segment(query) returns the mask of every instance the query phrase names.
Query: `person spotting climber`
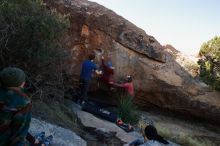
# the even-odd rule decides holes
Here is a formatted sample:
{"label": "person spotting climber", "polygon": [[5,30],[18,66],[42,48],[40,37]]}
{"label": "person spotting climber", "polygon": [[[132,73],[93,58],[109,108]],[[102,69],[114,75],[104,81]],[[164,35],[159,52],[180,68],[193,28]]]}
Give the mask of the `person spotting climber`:
{"label": "person spotting climber", "polygon": [[21,69],[13,67],[7,67],[0,72],[0,145],[3,146],[28,146],[29,144],[26,140],[26,138],[28,131],[31,119],[31,110],[32,104],[30,99],[22,90],[25,84],[25,80],[26,76],[25,74]]}
{"label": "person spotting climber", "polygon": [[126,82],[121,84],[113,82],[110,82],[111,85],[112,83],[112,85],[126,89],[126,90],[128,94],[128,96],[133,98],[134,96],[134,89],[133,80],[131,75],[128,75],[126,78]]}
{"label": "person spotting climber", "polygon": [[94,64],[95,55],[96,54],[93,53],[89,54],[88,59],[83,62],[82,65],[80,76],[80,89],[81,89],[79,102],[82,103],[87,99],[87,94],[89,89],[89,85],[92,77],[92,73],[94,72],[99,75],[102,74],[102,71],[97,70],[97,67],[95,63]]}
{"label": "person spotting climber", "polygon": [[108,61],[108,62],[106,65],[104,61],[104,56],[102,56],[102,67],[103,73],[100,79],[103,84],[109,89],[111,88],[112,84],[110,84],[110,82],[114,82],[113,81],[114,67],[113,66],[111,62],[112,61]]}

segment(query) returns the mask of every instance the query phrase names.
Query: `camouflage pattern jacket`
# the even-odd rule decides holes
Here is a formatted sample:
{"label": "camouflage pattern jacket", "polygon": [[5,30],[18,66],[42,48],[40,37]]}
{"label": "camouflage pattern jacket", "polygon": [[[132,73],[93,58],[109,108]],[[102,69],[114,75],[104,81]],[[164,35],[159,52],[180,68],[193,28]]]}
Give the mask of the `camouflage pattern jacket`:
{"label": "camouflage pattern jacket", "polygon": [[27,135],[31,119],[31,106],[32,108],[31,100],[22,92],[20,88],[7,88],[7,89],[0,87],[0,146],[29,146],[29,144],[26,140],[26,135]]}

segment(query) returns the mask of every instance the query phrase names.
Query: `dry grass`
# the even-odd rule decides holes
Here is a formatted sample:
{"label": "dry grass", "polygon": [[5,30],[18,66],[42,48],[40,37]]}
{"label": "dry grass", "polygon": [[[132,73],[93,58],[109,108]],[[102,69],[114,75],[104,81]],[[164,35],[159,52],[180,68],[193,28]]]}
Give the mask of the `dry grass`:
{"label": "dry grass", "polygon": [[218,127],[214,125],[208,124],[210,123],[205,123],[201,121],[191,120],[183,120],[183,118],[177,117],[174,115],[169,114],[164,114],[164,113],[160,111],[152,112],[147,112],[139,111],[140,116],[140,120],[138,124],[137,123],[138,130],[139,130],[147,125],[152,124],[157,128],[158,133],[166,139],[182,146],[220,146],[220,132]]}
{"label": "dry grass", "polygon": [[197,137],[188,133],[184,132],[180,132],[177,134],[176,132],[175,135],[172,131],[165,127],[160,125],[161,124],[156,124],[157,129],[159,134],[164,137],[174,142],[184,146],[218,146],[220,145],[220,141],[216,139],[211,139],[208,137]]}

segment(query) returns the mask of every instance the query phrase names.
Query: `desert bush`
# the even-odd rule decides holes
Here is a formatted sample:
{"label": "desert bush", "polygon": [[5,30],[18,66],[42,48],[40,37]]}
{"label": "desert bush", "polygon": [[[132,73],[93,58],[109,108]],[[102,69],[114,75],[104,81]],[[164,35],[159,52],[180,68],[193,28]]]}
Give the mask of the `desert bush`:
{"label": "desert bush", "polygon": [[[43,84],[54,85],[53,89],[57,88],[57,82],[62,80],[56,78],[60,78],[60,65],[62,61],[63,54],[62,45],[60,41],[63,35],[66,31],[68,27],[68,20],[60,15],[54,10],[49,10],[44,3],[40,0],[1,0],[0,3],[0,68],[7,66],[16,66],[21,68],[26,71],[29,77],[28,81],[33,83],[36,87],[43,86]],[[40,90],[39,93],[44,93],[44,89]],[[58,81],[53,83],[48,83],[51,81]]]}
{"label": "desert bush", "polygon": [[45,6],[38,1],[34,0],[21,0],[17,1],[9,0],[2,0],[0,3],[0,34],[1,42],[0,40],[1,58],[1,65],[10,65],[16,63],[23,65],[28,65],[35,64],[35,66],[41,66],[56,59],[60,54],[60,44],[58,43],[60,38],[66,29],[67,25],[67,21],[63,18],[56,15],[52,12],[47,10]]}
{"label": "desert bush", "polygon": [[134,103],[133,98],[129,96],[124,96],[126,97],[120,97],[119,102],[118,110],[119,116],[123,121],[127,123],[136,124],[138,122],[139,118],[137,114],[137,107]]}
{"label": "desert bush", "polygon": [[209,41],[204,43],[201,47],[199,54],[200,55],[202,59],[199,60],[198,63],[200,66],[200,76],[204,82],[212,86],[214,89],[219,90],[220,90],[220,37],[215,37]]}
{"label": "desert bush", "polygon": [[199,65],[196,63],[191,62],[187,62],[184,66],[186,69],[191,71],[194,70],[196,71],[199,70]]}

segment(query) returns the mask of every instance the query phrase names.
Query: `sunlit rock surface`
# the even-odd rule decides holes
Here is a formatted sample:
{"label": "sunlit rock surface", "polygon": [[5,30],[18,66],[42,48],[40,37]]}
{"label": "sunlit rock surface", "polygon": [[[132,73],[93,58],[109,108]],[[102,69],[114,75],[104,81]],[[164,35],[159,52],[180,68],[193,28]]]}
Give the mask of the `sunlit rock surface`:
{"label": "sunlit rock surface", "polygon": [[134,77],[134,81],[136,94],[135,100],[141,105],[147,108],[149,104],[155,105],[162,108],[168,109],[186,114],[195,116],[212,122],[218,124],[220,123],[220,92],[208,92],[209,90],[204,84],[196,80],[168,53],[165,50],[155,38],[147,34],[141,29],[112,11],[96,3],[85,0],[45,0],[46,4],[49,9],[56,9],[56,11],[68,17],[70,21],[70,28],[63,40],[66,52],[64,69],[69,78],[79,78],[79,75],[82,61],[86,58],[88,53],[92,51],[96,52],[96,63],[100,65],[100,59],[103,54],[107,60],[111,60],[115,68],[115,80],[131,73]]}

